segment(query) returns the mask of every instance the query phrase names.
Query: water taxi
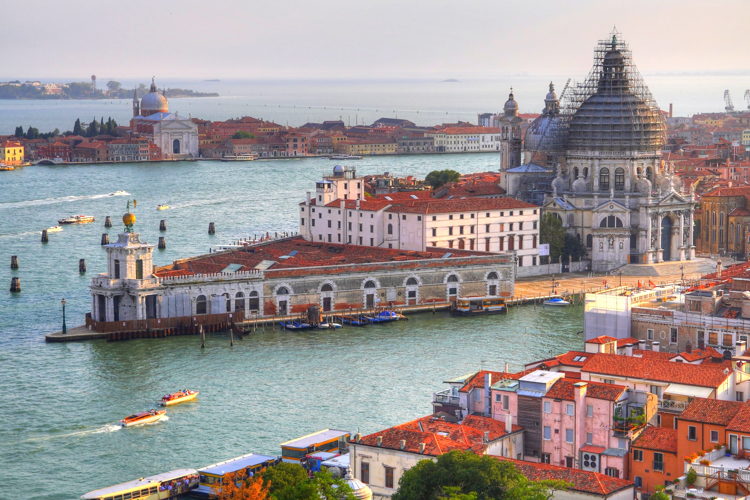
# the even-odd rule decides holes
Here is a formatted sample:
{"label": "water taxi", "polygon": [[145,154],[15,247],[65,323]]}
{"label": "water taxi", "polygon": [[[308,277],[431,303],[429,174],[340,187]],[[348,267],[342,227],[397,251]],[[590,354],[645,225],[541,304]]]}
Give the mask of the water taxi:
{"label": "water taxi", "polygon": [[402,314],[398,313],[394,311],[390,311],[386,310],[380,312],[375,315],[369,315],[365,317],[372,323],[384,323],[401,320],[407,318]]}
{"label": "water taxi", "polygon": [[559,307],[568,306],[572,304],[568,301],[560,297],[553,297],[543,302],[543,305],[550,306],[555,306]]}
{"label": "water taxi", "polygon": [[46,229],[48,233],[57,232],[63,231],[63,227],[58,225],[54,226],[53,226]]}
{"label": "water taxi", "polygon": [[11,171],[15,169],[15,167],[11,165],[1,164],[0,165],[0,171]]}
{"label": "water taxi", "polygon": [[328,157],[329,160],[359,160],[363,159],[363,156],[355,155],[337,154],[339,155],[333,155]]}
{"label": "water taxi", "polygon": [[80,224],[91,223],[95,221],[95,219],[93,216],[83,215],[76,215],[65,218],[57,220],[59,224]]}
{"label": "water taxi", "polygon": [[166,410],[159,410],[151,409],[151,410],[131,415],[124,418],[119,422],[123,427],[127,427],[157,422],[166,417]]}
{"label": "water taxi", "polygon": [[340,454],[347,450],[347,442],[350,437],[350,433],[346,431],[334,429],[325,429],[280,444],[281,448],[282,461],[293,463],[300,463],[305,459],[308,454],[316,452],[325,452],[338,451]]}
{"label": "water taxi", "polygon": [[235,155],[228,155],[221,157],[221,161],[225,162],[236,161],[252,161],[257,160],[258,156],[254,154],[239,154]]}
{"label": "water taxi", "polygon": [[165,204],[160,204],[155,208],[158,210],[166,210],[171,208],[169,205]]}
{"label": "water taxi", "polygon": [[170,406],[194,400],[199,395],[199,391],[196,391],[185,389],[166,395],[161,398],[161,406]]}
{"label": "water taxi", "polygon": [[455,315],[466,316],[489,314],[502,314],[507,313],[507,307],[504,299],[496,297],[468,297],[464,298],[458,298],[451,308],[451,313]]}
{"label": "water taxi", "polygon": [[196,489],[191,491],[191,497],[204,498],[215,498],[219,492],[226,475],[244,470],[248,476],[254,475],[268,467],[277,464],[279,458],[251,453],[228,460],[207,466],[199,469],[199,483]]}
{"label": "water taxi", "polygon": [[87,500],[118,500],[125,499],[158,500],[178,497],[187,493],[198,486],[199,477],[197,469],[177,469],[171,471],[118,484],[86,493],[80,498]]}

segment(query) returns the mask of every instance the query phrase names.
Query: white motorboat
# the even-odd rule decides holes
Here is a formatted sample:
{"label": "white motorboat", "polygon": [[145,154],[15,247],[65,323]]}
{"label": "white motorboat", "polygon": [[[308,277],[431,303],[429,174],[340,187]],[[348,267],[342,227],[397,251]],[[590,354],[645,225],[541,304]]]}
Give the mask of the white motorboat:
{"label": "white motorboat", "polygon": [[169,205],[165,204],[160,204],[155,208],[158,210],[167,210],[171,208]]}
{"label": "white motorboat", "polygon": [[318,325],[319,330],[320,329],[338,329],[343,327],[340,323],[330,322],[325,322]]}
{"label": "white motorboat", "polygon": [[340,154],[338,155],[334,155],[327,157],[331,160],[359,160],[363,159],[363,156],[356,155],[352,155]]}
{"label": "white motorboat", "polygon": [[55,232],[59,232],[63,230],[63,227],[58,225],[54,226],[53,226],[46,229],[48,233]]}
{"label": "white motorboat", "polygon": [[567,301],[560,297],[553,297],[543,302],[543,305],[552,306],[559,306],[557,307],[568,306],[572,304],[568,301]]}

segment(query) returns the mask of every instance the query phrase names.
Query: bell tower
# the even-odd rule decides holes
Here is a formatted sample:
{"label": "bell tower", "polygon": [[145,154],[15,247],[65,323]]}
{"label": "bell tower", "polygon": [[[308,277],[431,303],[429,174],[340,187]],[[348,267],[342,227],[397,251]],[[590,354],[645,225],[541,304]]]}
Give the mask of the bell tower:
{"label": "bell tower", "polygon": [[133,116],[134,118],[140,116],[140,103],[137,97],[137,89],[134,89],[133,96],[132,106],[133,110]]}
{"label": "bell tower", "polygon": [[518,105],[514,98],[513,91],[511,87],[509,97],[504,106],[503,113],[499,118],[498,123],[501,130],[500,159],[500,171],[502,172],[520,165],[522,145],[521,136],[521,124],[522,120],[518,115]]}

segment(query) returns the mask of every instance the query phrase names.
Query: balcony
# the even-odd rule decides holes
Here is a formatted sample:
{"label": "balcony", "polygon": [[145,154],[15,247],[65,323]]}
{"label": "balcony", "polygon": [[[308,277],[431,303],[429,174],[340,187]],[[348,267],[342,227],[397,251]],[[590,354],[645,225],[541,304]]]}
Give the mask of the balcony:
{"label": "balcony", "polygon": [[448,405],[459,406],[459,397],[452,395],[451,389],[447,389],[433,394],[433,404],[442,405]]}
{"label": "balcony", "polygon": [[675,400],[663,399],[658,401],[658,406],[659,410],[667,411],[671,412],[682,413],[686,409],[689,404],[689,401],[683,401]]}

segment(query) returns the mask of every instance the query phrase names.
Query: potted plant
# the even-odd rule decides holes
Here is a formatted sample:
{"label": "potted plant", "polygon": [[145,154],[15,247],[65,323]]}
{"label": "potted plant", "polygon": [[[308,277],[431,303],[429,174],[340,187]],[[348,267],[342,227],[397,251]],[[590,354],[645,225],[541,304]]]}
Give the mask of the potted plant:
{"label": "potted plant", "polygon": [[697,472],[691,467],[687,473],[686,478],[686,482],[689,487],[692,487],[695,483],[697,479]]}

